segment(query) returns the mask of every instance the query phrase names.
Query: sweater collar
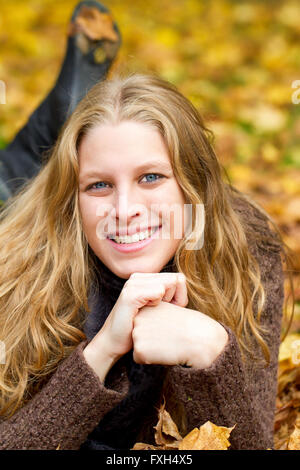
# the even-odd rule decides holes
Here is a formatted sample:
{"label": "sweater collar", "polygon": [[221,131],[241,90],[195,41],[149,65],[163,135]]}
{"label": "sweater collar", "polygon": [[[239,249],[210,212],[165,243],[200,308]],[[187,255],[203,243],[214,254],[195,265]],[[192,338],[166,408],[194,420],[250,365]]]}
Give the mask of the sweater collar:
{"label": "sweater collar", "polygon": [[[101,285],[105,288],[116,293],[120,293],[127,279],[121,278],[111,271],[102,261],[97,258],[96,263],[97,270],[97,274],[99,285]],[[165,266],[164,266],[160,272],[177,272],[174,258],[173,256]]]}

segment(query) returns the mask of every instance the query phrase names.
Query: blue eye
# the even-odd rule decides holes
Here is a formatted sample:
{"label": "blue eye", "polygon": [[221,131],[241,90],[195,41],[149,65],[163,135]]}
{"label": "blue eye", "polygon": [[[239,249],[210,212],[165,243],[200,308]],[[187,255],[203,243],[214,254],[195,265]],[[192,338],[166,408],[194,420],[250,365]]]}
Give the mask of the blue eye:
{"label": "blue eye", "polygon": [[[107,189],[107,188],[109,185],[109,183],[105,183],[104,181],[99,181],[92,184],[87,187],[88,190],[98,190]],[[144,178],[149,178],[150,176],[150,181],[149,179],[145,182],[148,183],[154,183],[160,179],[164,178],[164,176],[160,174],[151,173],[144,175],[143,179]]]}
{"label": "blue eye", "polygon": [[[106,183],[102,181],[100,182],[98,182],[94,183],[87,188],[89,189],[105,189],[105,186],[108,183]],[[100,185],[104,185],[104,186],[100,186]]]}
{"label": "blue eye", "polygon": [[144,175],[144,177],[149,177],[149,176],[153,177],[153,176],[158,178],[154,178],[150,179],[150,182],[149,180],[146,182],[151,183],[157,181],[159,179],[163,178],[163,176],[159,174],[151,173]]}
{"label": "blue eye", "polygon": [[104,184],[105,186],[105,183],[103,182],[98,182],[93,185],[94,186],[98,189],[98,188],[102,188],[104,187],[99,185]]}

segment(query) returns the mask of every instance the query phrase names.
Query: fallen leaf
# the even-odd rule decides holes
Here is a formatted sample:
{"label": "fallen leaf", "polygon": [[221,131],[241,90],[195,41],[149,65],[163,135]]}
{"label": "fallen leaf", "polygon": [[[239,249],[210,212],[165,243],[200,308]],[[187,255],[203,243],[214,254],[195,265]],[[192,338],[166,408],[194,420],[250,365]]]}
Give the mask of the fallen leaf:
{"label": "fallen leaf", "polygon": [[155,440],[158,445],[162,445],[169,446],[178,448],[177,441],[182,439],[182,436],[180,435],[177,427],[170,415],[165,409],[165,398],[158,412],[159,419],[157,425],[153,427],[156,430],[155,435]]}
{"label": "fallen leaf", "polygon": [[300,428],[296,426],[293,432],[289,438],[287,446],[287,450],[300,450]]}
{"label": "fallen leaf", "polygon": [[149,444],[143,443],[136,443],[132,449],[130,450],[156,450],[159,448],[157,447]]}
{"label": "fallen leaf", "polygon": [[155,441],[157,446],[145,443],[136,443],[131,450],[170,450],[174,449],[183,450],[227,450],[230,445],[228,439],[235,426],[231,428],[218,426],[208,421],[199,428],[195,428],[183,438],[180,434],[176,425],[169,414],[165,409],[165,398],[158,411],[158,422],[154,429],[156,430],[155,435]]}
{"label": "fallen leaf", "polygon": [[232,430],[233,430],[235,426],[230,428],[218,426],[208,421],[198,429],[196,428],[191,431],[179,444],[179,450],[227,450],[230,445],[230,443],[228,439]]}
{"label": "fallen leaf", "polygon": [[118,36],[113,26],[113,20],[111,14],[106,13],[102,13],[96,8],[83,6],[74,22],[70,24],[69,34],[73,35],[79,32],[83,32],[89,39],[93,40],[97,40],[106,39],[112,41],[118,41]]}
{"label": "fallen leaf", "polygon": [[281,362],[287,359],[292,359],[293,353],[293,343],[300,340],[300,334],[298,333],[292,333],[287,336],[285,340],[281,343],[279,353],[279,362]]}

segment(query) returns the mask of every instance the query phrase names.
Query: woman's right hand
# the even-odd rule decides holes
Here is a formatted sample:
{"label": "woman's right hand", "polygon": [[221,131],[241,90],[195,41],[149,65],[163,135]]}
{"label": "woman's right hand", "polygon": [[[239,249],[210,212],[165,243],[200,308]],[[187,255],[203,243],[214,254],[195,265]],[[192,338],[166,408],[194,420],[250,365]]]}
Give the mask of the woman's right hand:
{"label": "woman's right hand", "polygon": [[[96,362],[102,362],[104,357],[108,357],[108,364],[111,364],[109,368],[121,357],[133,348],[132,334],[134,317],[138,314],[139,309],[145,306],[156,306],[162,301],[171,303],[185,308],[188,302],[185,274],[179,273],[133,273],[126,282],[113,308],[101,329],[84,350],[85,355],[89,360],[91,366],[91,359],[97,369]],[[102,378],[105,373],[101,372]]]}

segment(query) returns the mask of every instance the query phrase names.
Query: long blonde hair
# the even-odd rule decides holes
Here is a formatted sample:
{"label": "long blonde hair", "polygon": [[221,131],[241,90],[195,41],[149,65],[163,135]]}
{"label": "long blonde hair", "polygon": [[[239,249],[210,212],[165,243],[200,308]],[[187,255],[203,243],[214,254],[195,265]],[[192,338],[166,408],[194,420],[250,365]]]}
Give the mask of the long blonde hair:
{"label": "long blonde hair", "polygon": [[[260,318],[265,302],[265,293],[261,282],[259,267],[248,246],[249,236],[258,239],[264,236],[263,230],[258,237],[234,211],[234,201],[238,198],[249,199],[224,182],[221,168],[210,142],[210,136],[198,112],[172,85],[156,77],[135,74],[125,78],[117,78],[97,84],[80,103],[64,127],[50,157],[36,177],[31,181],[5,206],[0,215],[0,339],[6,343],[6,363],[0,366],[0,416],[10,417],[37,392],[55,371],[59,363],[84,339],[83,326],[88,305],[88,294],[94,274],[93,260],[82,227],[78,201],[78,147],[81,140],[91,128],[102,123],[117,123],[127,119],[150,124],[160,131],[169,148],[173,170],[188,202],[194,206],[204,204],[206,218],[203,249],[198,250],[186,250],[186,239],[182,240],[175,255],[177,270],[186,274],[189,300],[188,308],[196,309],[229,326],[236,334],[242,350],[257,353],[251,346],[254,337],[268,360],[268,347],[263,337],[264,331],[260,324]],[[265,235],[271,239],[273,246],[282,246],[279,236]],[[201,227],[194,223],[193,234],[197,244]]]}

